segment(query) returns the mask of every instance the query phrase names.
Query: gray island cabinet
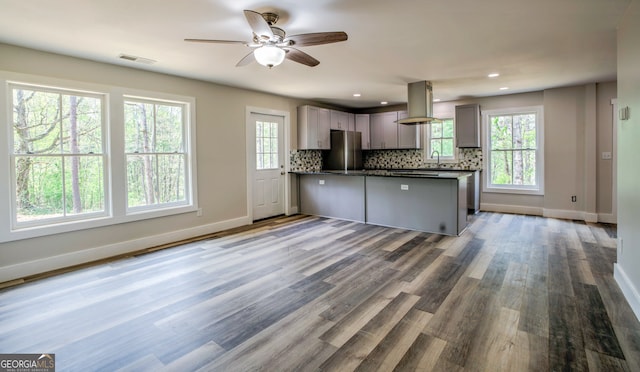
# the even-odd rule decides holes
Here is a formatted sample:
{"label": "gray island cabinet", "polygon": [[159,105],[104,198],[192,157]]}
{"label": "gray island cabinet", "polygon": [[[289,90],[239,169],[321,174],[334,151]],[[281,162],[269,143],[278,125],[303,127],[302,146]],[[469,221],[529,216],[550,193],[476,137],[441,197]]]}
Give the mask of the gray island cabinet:
{"label": "gray island cabinet", "polygon": [[361,222],[365,222],[365,176],[346,176],[327,174],[306,174],[300,176],[299,185],[299,190],[301,213],[311,215],[321,216]]}
{"label": "gray island cabinet", "polygon": [[406,177],[366,177],[366,221],[371,224],[415,230],[450,235],[459,235],[467,226],[467,182],[464,178],[460,183],[458,178],[428,178]]}
{"label": "gray island cabinet", "polygon": [[386,171],[356,172],[337,172],[299,173],[300,213],[367,223],[377,225],[450,235],[460,235],[467,226],[467,178],[471,173],[440,172],[424,175]]}

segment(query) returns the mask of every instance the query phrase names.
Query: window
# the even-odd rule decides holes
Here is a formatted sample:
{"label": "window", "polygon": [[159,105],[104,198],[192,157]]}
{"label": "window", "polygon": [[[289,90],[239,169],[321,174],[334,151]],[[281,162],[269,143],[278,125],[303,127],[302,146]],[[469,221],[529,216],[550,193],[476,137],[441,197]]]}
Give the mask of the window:
{"label": "window", "polygon": [[24,85],[10,84],[12,118],[11,155],[13,202],[12,224],[15,228],[40,225],[94,217],[105,214],[107,202],[104,144],[104,95]]}
{"label": "window", "polygon": [[195,98],[141,91],[4,72],[0,72],[0,83],[6,89],[0,89],[0,112],[5,130],[0,131],[0,168],[0,174],[9,175],[0,179],[0,212],[0,242],[10,241],[190,212],[197,211],[195,128]]}
{"label": "window", "polygon": [[428,134],[427,143],[428,143],[427,150],[427,158],[431,159],[439,157],[440,160],[454,160],[455,158],[454,120],[451,118],[446,119],[442,119],[441,122],[434,122],[426,126]]}
{"label": "window", "polygon": [[279,168],[278,161],[278,123],[262,121],[256,121],[256,170],[275,169]]}
{"label": "window", "polygon": [[185,187],[187,176],[187,157],[185,142],[185,109],[183,104],[136,99],[126,99],[125,104],[125,147],[127,182],[127,204],[130,209],[146,209],[187,203],[187,195]]}
{"label": "window", "polygon": [[487,191],[543,194],[543,122],[542,107],[533,107],[520,109],[484,111],[483,118],[486,145],[484,157],[486,165],[486,177],[485,182]]}

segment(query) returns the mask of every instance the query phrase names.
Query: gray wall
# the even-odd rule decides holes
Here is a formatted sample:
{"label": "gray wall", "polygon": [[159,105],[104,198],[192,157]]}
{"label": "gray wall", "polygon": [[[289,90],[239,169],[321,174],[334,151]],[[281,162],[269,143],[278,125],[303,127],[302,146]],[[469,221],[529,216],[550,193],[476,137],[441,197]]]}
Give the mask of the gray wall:
{"label": "gray wall", "polygon": [[640,139],[640,68],[640,19],[640,0],[633,0],[618,28],[618,107],[629,107],[631,116],[629,120],[619,122],[618,131],[618,229],[618,260],[615,272],[616,279],[636,314],[640,319],[640,299],[638,294],[640,290],[640,269],[638,265],[640,261],[640,193],[637,188],[640,183],[640,147],[637,143]]}
{"label": "gray wall", "polygon": [[[95,62],[7,45],[0,44],[0,70],[183,95],[196,97],[197,106],[197,147],[199,204],[203,211],[203,217],[186,214],[8,243],[0,243],[0,271],[5,267],[67,254],[83,252],[83,260],[100,258],[100,247],[148,239],[157,235],[202,226],[206,227],[240,219],[247,216],[246,187],[245,109],[247,105],[290,112],[291,125],[291,148],[297,148],[297,105],[316,103],[118,66]],[[482,193],[482,202],[527,211],[554,211],[610,213],[611,185],[611,165],[597,160],[596,154],[610,146],[611,120],[607,113],[600,114],[602,110],[615,95],[615,82],[564,88],[528,93],[507,95],[452,102],[435,103],[434,113],[452,113],[455,104],[480,103],[483,109],[492,109],[538,105],[545,105],[546,178],[547,186],[545,196]],[[292,182],[291,204],[297,208],[296,183]],[[578,195],[579,204],[570,204],[570,195]],[[587,145],[595,141],[593,137],[597,137],[598,150]],[[560,156],[560,161],[549,161],[551,156]]]}
{"label": "gray wall", "polygon": [[[156,240],[144,240],[160,235],[201,226],[215,228],[216,224],[240,220],[247,216],[246,167],[246,124],[245,111],[247,106],[267,108],[289,112],[291,123],[297,123],[297,105],[308,103],[299,100],[134,69],[90,61],[17,47],[0,43],[0,70],[62,79],[196,97],[198,186],[199,204],[203,211],[202,217],[196,217],[195,213],[177,215],[75,232],[0,244],[0,283],[2,278],[2,270],[12,266],[40,260],[40,264],[33,266],[48,269],[47,258],[61,255],[84,261],[101,258],[103,247],[127,244],[132,248],[142,248],[135,245]],[[291,137],[294,141],[297,136],[296,125],[292,125]],[[60,259],[59,265],[69,264],[69,259]],[[0,161],[6,161],[6,154],[1,154]]]}
{"label": "gray wall", "polygon": [[[612,151],[612,132],[611,99],[616,97],[616,82],[598,83],[552,89],[536,92],[471,99],[434,104],[434,115],[442,117],[453,113],[455,105],[473,103],[479,103],[483,110],[542,105],[544,109],[545,181],[545,196],[492,193],[483,192],[481,198],[483,209],[488,210],[539,214],[554,217],[594,220],[600,217],[610,222],[612,191],[612,171],[611,160],[599,160],[601,151]],[[577,197],[577,203],[570,202],[573,195]]]}

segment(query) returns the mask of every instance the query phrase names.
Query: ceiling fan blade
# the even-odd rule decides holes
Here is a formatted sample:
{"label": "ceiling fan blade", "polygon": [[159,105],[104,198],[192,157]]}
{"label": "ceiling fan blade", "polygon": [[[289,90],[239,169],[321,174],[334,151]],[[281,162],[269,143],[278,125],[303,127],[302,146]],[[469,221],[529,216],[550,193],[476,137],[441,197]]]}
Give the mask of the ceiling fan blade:
{"label": "ceiling fan blade", "polygon": [[317,66],[320,62],[316,59],[308,54],[297,49],[288,47],[289,48],[283,48],[287,52],[284,58],[312,67]]}
{"label": "ceiling fan blade", "polygon": [[254,61],[255,61],[255,57],[254,56],[253,51],[252,51],[240,60],[236,65],[236,67],[240,67],[245,66],[249,64]]}
{"label": "ceiling fan blade", "polygon": [[274,35],[269,24],[266,22],[261,13],[256,12],[251,10],[244,10],[245,16],[254,34],[261,38],[266,39],[270,39],[274,37]]}
{"label": "ceiling fan blade", "polygon": [[299,46],[308,46],[319,45],[338,42],[345,41],[348,39],[348,35],[344,32],[321,32],[317,33],[311,33],[288,36],[287,40],[292,42],[291,46],[292,45]]}
{"label": "ceiling fan blade", "polygon": [[184,39],[184,41],[189,42],[210,43],[231,44],[241,44],[248,45],[247,42],[241,41],[227,40],[223,40],[203,39],[198,39],[186,38],[188,39]]}

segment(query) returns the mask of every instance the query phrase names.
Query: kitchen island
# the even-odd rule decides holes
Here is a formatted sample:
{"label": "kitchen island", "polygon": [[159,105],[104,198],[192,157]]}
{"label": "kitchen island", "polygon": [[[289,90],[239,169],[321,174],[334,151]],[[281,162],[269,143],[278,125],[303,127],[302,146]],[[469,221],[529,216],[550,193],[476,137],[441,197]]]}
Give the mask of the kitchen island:
{"label": "kitchen island", "polygon": [[453,171],[397,170],[371,170],[369,171],[344,171],[292,172],[299,175],[299,203],[301,213],[355,221],[377,225],[450,235],[460,235],[467,226],[467,178],[472,174],[467,172]]}

